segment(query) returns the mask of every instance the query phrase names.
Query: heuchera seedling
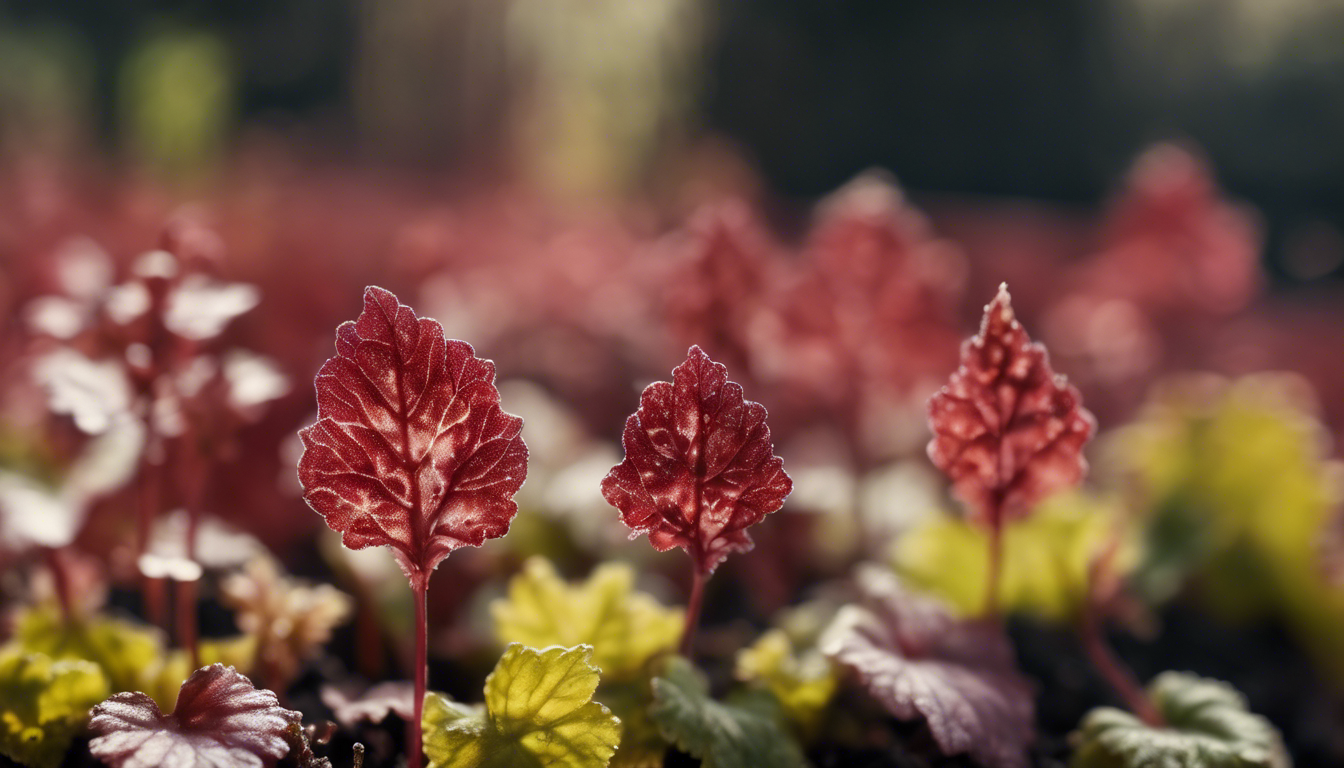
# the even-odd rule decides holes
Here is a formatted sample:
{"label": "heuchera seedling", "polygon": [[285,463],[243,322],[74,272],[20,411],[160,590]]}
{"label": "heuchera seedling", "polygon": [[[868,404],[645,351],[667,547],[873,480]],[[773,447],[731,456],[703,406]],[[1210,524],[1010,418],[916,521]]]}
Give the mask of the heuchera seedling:
{"label": "heuchera seedling", "polygon": [[642,393],[638,410],[627,419],[622,440],[626,458],[601,481],[604,498],[621,512],[622,521],[632,529],[632,538],[644,533],[659,552],[681,546],[692,559],[692,586],[681,645],[683,655],[690,651],[707,578],[732,551],[749,551],[753,545],[747,529],[781,507],[792,488],[792,481],[782,468],[782,460],[774,454],[764,406],[744,399],[742,386],[728,380],[726,367],[713,361],[697,346],[691,346],[686,361],[673,370],[673,382],[653,382]]}
{"label": "heuchera seedling", "polygon": [[298,466],[305,498],[350,549],[388,545],[408,578],[415,596],[416,628],[415,711],[408,750],[411,768],[421,765],[421,722],[426,683],[427,630],[426,595],[430,574],[452,550],[506,534],[518,507],[513,498],[525,479],[528,453],[520,435],[522,420],[501,411],[493,362],[477,358],[468,343],[447,339],[439,322],[418,316],[387,290],[371,286],[364,293],[364,308],[358,319],[337,328],[337,355],[326,362],[317,375],[318,421],[299,432],[305,449]]}
{"label": "heuchera seedling", "polygon": [[929,403],[929,423],[934,436],[928,447],[929,459],[952,480],[955,494],[966,506],[972,520],[990,530],[990,550],[986,614],[998,613],[998,584],[1002,561],[1002,535],[1006,521],[1031,514],[1033,505],[1050,493],[1079,483],[1088,468],[1081,449],[1095,431],[1095,420],[1082,406],[1078,390],[1051,370],[1045,347],[1032,341],[1014,316],[1006,283],[986,309],[979,333],[963,344],[960,367]]}

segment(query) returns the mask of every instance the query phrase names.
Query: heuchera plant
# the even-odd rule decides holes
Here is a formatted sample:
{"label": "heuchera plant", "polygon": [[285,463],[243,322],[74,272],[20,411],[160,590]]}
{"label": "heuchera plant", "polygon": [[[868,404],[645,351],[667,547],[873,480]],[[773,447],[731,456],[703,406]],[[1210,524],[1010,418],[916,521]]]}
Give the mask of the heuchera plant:
{"label": "heuchera plant", "polygon": [[522,420],[502,412],[493,363],[476,357],[470,344],[446,339],[442,326],[432,319],[419,317],[387,290],[371,286],[364,293],[364,308],[358,319],[337,328],[337,355],[326,362],[317,374],[318,422],[299,432],[305,449],[298,467],[306,501],[340,534],[346,547],[389,546],[414,591],[416,631],[415,708],[408,751],[411,768],[421,765],[421,723],[426,684],[427,631],[426,594],[430,576],[440,562],[459,546],[475,546],[506,533],[518,507],[513,497],[526,478],[527,450],[520,435]]}
{"label": "heuchera plant", "polygon": [[753,545],[747,529],[781,507],[793,484],[782,468],[782,460],[774,455],[764,406],[744,399],[742,386],[728,380],[726,367],[713,361],[697,346],[691,346],[686,361],[673,370],[673,382],[655,382],[644,389],[637,412],[627,419],[622,439],[626,457],[602,481],[602,495],[621,512],[622,521],[632,529],[632,538],[645,533],[659,552],[681,546],[692,560],[692,585],[681,644],[682,654],[690,653],[706,580],[731,552],[750,550]]}
{"label": "heuchera plant", "polygon": [[1082,406],[1079,391],[1051,370],[1045,347],[1032,341],[1014,315],[1006,283],[987,307],[979,333],[963,344],[960,366],[947,383],[929,402],[929,423],[934,436],[928,447],[929,459],[952,480],[955,494],[966,506],[971,519],[989,530],[990,551],[985,613],[997,614],[1003,531],[1006,521],[1030,514],[1035,503],[1053,492],[1079,483],[1087,469],[1081,449],[1094,433],[1095,420]]}

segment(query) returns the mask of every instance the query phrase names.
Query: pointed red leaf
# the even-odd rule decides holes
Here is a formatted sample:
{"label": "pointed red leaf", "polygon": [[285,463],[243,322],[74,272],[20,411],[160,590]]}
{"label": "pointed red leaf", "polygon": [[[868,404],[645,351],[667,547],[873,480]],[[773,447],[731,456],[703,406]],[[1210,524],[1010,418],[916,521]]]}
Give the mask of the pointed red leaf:
{"label": "pointed red leaf", "polygon": [[475,546],[506,533],[518,507],[513,498],[525,479],[528,453],[520,434],[522,420],[501,411],[493,362],[476,358],[470,344],[447,339],[439,322],[418,316],[384,288],[369,287],[364,294],[364,310],[356,321],[343,323],[337,330],[337,355],[326,362],[317,376],[318,422],[299,432],[305,448],[298,467],[305,498],[350,549],[387,544],[414,586],[423,587],[439,562],[458,546]]}
{"label": "pointed red leaf", "polygon": [[781,507],[793,485],[774,452],[765,407],[744,399],[741,386],[728,380],[726,367],[711,360],[698,346],[692,346],[685,362],[673,370],[673,382],[655,382],[644,389],[638,410],[628,418],[623,435],[625,459],[602,480],[602,492],[607,501],[620,510],[623,522],[632,529],[632,538],[644,532],[659,552],[678,545],[687,551],[701,573],[711,573],[730,552],[750,550],[753,543],[745,530]]}
{"label": "pointed red leaf", "polygon": [[955,492],[975,519],[994,528],[1007,519],[1028,514],[1033,504],[1052,492],[1078,483],[1088,468],[1081,450],[1094,431],[1095,423],[1090,413],[1082,407],[1079,391],[1051,370],[1045,348],[1031,340],[1014,316],[1006,286],[1002,286],[997,296],[986,308],[979,334],[963,343],[960,366],[948,383],[929,401],[929,421],[934,436],[927,449],[932,462],[952,479]]}
{"label": "pointed red leaf", "polygon": [[114,768],[164,768],[171,766],[262,768],[285,756],[290,749],[282,735],[288,725],[302,721],[300,713],[280,707],[273,691],[254,688],[250,680],[231,667],[215,664],[196,671],[181,687],[174,713],[165,716],[151,697],[136,691],[116,694],[94,708],[88,728],[96,735],[88,744],[91,754]]}

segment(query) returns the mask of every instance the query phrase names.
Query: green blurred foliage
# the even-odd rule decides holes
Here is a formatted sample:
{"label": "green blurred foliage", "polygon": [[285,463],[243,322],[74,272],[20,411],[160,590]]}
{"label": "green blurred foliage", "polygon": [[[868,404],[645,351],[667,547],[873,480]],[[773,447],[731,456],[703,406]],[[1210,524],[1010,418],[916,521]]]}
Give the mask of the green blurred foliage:
{"label": "green blurred foliage", "polygon": [[0,28],[0,106],[0,141],[16,142],[27,148],[68,149],[89,138],[85,133],[91,122],[90,108],[93,102],[94,66],[87,42],[72,29],[52,26]]}
{"label": "green blurred foliage", "polygon": [[39,768],[54,768],[61,763],[74,736],[84,726],[91,708],[110,694],[108,682],[98,665],[82,660],[55,660],[44,654],[26,653],[20,648],[10,647],[0,652],[0,754],[21,764]]}
{"label": "green blurred foliage", "polygon": [[[1002,572],[1000,578],[1000,605],[1004,611],[1026,613],[1062,622],[1076,617],[1087,599],[1090,564],[1114,535],[1123,535],[1118,503],[1075,491],[1057,494],[1041,503],[1030,517],[1011,522],[1004,531]],[[912,586],[939,596],[961,615],[974,615],[986,606],[989,552],[988,532],[966,521],[948,516],[928,520],[896,540],[892,555],[892,567]],[[1122,573],[1134,562],[1135,545],[1126,540],[1115,563]]]}
{"label": "green blurred foliage", "polygon": [[1309,386],[1287,374],[1259,374],[1230,382],[1212,377],[1187,377],[1159,386],[1141,418],[1109,439],[1103,466],[1131,483],[1137,504],[1149,517],[1147,556],[1136,581],[1158,599],[1173,593],[1189,574],[1196,577],[1202,597],[1221,615],[1242,620],[1277,614],[1291,624],[1325,664],[1344,678],[1344,589],[1327,578],[1320,554],[1325,528],[1338,506],[1340,465],[1327,459],[1325,432],[1316,417]]}
{"label": "green blurred foliage", "polygon": [[118,104],[123,143],[138,159],[173,175],[188,176],[205,168],[222,153],[235,116],[234,68],[229,47],[220,37],[206,32],[174,31],[151,36],[136,48],[123,63],[118,83]]}

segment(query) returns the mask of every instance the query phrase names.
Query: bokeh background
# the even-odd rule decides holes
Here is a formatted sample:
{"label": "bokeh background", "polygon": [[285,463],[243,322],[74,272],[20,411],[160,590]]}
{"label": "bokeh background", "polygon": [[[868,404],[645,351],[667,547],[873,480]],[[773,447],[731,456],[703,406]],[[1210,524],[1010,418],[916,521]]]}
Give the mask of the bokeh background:
{"label": "bokeh background", "polygon": [[[38,298],[57,296],[82,335],[145,251],[170,246],[220,280],[255,286],[257,303],[202,349],[245,348],[266,356],[290,384],[211,472],[206,510],[274,547],[293,571],[329,580],[346,565],[298,494],[296,430],[313,418],[312,375],[331,353],[333,327],[357,314],[364,285],[383,285],[497,362],[506,410],[524,415],[532,459],[509,543],[454,555],[435,578],[436,655],[480,651],[479,606],[527,554],[545,553],[574,573],[607,558],[635,560],[673,596],[681,570],[625,536],[597,483],[620,457],[619,432],[640,391],[700,344],[769,409],[776,445],[797,485],[787,506],[759,529],[757,550],[726,565],[706,608],[725,649],[745,644],[744,620],[759,627],[862,559],[880,559],[970,611],[977,598],[978,548],[925,456],[925,402],[957,364],[957,349],[1002,281],[1009,284],[1020,319],[1081,391],[1100,422],[1088,487],[1044,515],[1047,533],[1024,533],[1009,608],[1057,622],[1077,612],[1099,526],[1122,519],[1136,540],[1127,573],[1136,597],[1120,650],[1144,678],[1172,666],[1231,680],[1281,728],[1303,766],[1344,760],[1339,689],[1320,669],[1344,679],[1344,524],[1339,523],[1344,398],[1344,0],[1058,0],[910,2],[811,0],[269,0],[265,2],[0,0],[0,470],[54,479],[76,464],[88,438],[48,409],[33,366],[71,338],[118,364],[124,350],[57,333]],[[1026,667],[1048,683],[1042,726],[1059,755],[1082,713],[1108,696],[1096,680],[1054,676],[1061,635],[1015,627]],[[125,489],[96,499],[77,544],[114,562],[130,538],[136,495]],[[184,492],[168,484],[163,507],[178,506]],[[1204,634],[1210,616],[1232,630]]]}

